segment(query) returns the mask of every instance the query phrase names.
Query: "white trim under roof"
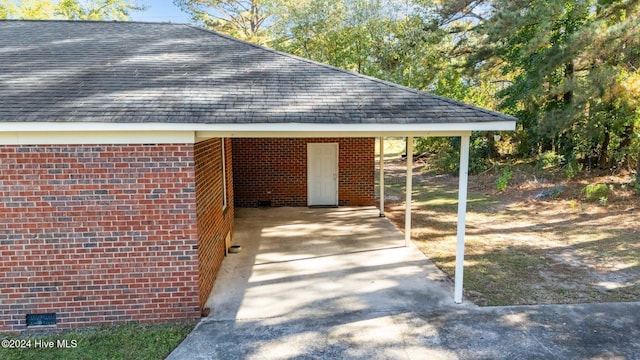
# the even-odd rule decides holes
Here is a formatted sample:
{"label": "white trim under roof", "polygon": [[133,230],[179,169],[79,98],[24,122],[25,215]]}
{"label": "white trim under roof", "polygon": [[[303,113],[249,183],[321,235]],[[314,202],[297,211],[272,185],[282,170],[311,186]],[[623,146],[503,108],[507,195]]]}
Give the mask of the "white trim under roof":
{"label": "white trim under roof", "polygon": [[515,129],[515,121],[497,121],[495,122],[388,124],[371,123],[347,124],[287,123],[217,124],[155,123],[85,123],[57,122],[0,122],[0,144],[5,145],[72,144],[141,144],[192,143],[209,138],[242,137],[358,137],[403,136],[410,134],[414,136],[460,136],[462,132],[475,131],[509,131]]}
{"label": "white trim under roof", "polygon": [[164,131],[82,131],[25,131],[5,132],[3,128],[0,132],[0,145],[59,145],[106,144],[190,144],[195,142],[195,135],[193,131],[178,131],[174,132]]}

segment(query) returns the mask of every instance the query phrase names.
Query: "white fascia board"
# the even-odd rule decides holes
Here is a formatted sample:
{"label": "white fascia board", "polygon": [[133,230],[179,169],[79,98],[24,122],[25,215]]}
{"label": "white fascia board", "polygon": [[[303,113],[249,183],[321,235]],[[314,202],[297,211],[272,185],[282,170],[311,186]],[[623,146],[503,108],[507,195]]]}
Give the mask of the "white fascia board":
{"label": "white fascia board", "polygon": [[211,125],[216,129],[197,130],[196,137],[200,139],[223,137],[239,138],[246,137],[375,137],[384,136],[388,137],[403,136],[437,137],[448,136],[460,136],[473,131],[510,131],[515,130],[515,122],[505,121],[505,122],[449,124],[301,124],[297,123],[279,124],[229,124]]}
{"label": "white fascia board", "polygon": [[34,122],[0,122],[0,144],[116,144],[165,143],[192,143],[201,139],[227,137],[361,137],[394,136],[458,136],[470,131],[506,131],[515,130],[515,121],[499,121],[495,122],[414,124],[327,124],[285,123],[219,124],[157,123],[104,123]]}
{"label": "white fascia board", "polygon": [[222,137],[317,137],[366,137],[389,136],[456,136],[471,131],[510,131],[515,130],[515,122],[510,121],[502,122],[478,123],[465,123],[409,124],[303,124],[299,123],[249,124],[224,124],[210,125],[211,129],[196,130],[198,138]]}
{"label": "white fascia board", "polygon": [[237,138],[250,137],[268,138],[273,137],[375,137],[384,136],[388,137],[401,136],[420,136],[424,137],[439,136],[460,136],[473,131],[499,130],[504,131],[515,130],[515,122],[507,121],[502,122],[463,124],[297,124],[232,124],[215,125],[215,129],[199,130],[195,133],[198,139],[203,139],[221,137]]}
{"label": "white fascia board", "polygon": [[56,145],[107,144],[189,144],[195,142],[195,135],[193,131],[181,131],[177,132],[157,131],[54,131],[5,132],[3,128],[0,132],[0,145]]}

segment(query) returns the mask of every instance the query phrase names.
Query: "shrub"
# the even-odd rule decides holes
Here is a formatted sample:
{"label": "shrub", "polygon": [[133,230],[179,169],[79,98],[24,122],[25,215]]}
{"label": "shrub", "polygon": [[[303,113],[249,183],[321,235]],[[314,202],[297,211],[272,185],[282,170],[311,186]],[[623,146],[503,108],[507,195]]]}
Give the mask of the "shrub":
{"label": "shrub", "polygon": [[[454,137],[452,138],[438,138],[434,140],[429,140],[429,138],[418,138],[416,148],[417,152],[433,152],[437,153],[437,158],[435,162],[436,169],[447,173],[455,174],[459,174],[460,148],[460,137]],[[469,174],[477,174],[487,170],[491,167],[490,159],[491,155],[491,148],[489,143],[482,133],[478,132],[474,132],[471,137],[470,142]]]}
{"label": "shrub", "polygon": [[582,171],[583,167],[583,165],[574,160],[572,160],[567,163],[563,168],[564,173],[565,175],[568,179],[572,179],[576,176]]}
{"label": "shrub", "polygon": [[561,165],[564,161],[564,156],[557,154],[553,151],[546,151],[538,156],[536,168],[541,169],[545,169],[557,167]]}
{"label": "shrub", "polygon": [[470,142],[470,148],[469,171],[470,174],[478,174],[487,170],[492,166],[489,160],[491,156],[491,150],[490,145],[486,138],[479,133],[473,133],[477,136],[472,136]]}
{"label": "shrub", "polygon": [[453,146],[449,145],[448,148],[442,150],[438,152],[437,157],[435,161],[435,166],[437,170],[456,175],[459,173],[459,148],[455,149]]}
{"label": "shrub", "polygon": [[610,188],[605,184],[601,183],[599,184],[590,184],[584,187],[582,191],[587,201],[593,201],[593,202],[597,201],[602,203],[604,199],[605,204],[607,199],[610,192]]}
{"label": "shrub", "polygon": [[496,178],[495,183],[497,190],[501,192],[505,190],[506,190],[508,183],[511,179],[513,175],[513,171],[509,167],[505,167],[502,172],[502,173],[503,174]]}
{"label": "shrub", "polygon": [[424,153],[428,153],[437,154],[450,151],[452,150],[452,147],[449,138],[441,137],[416,137],[414,141],[415,148],[415,152],[419,154]]}

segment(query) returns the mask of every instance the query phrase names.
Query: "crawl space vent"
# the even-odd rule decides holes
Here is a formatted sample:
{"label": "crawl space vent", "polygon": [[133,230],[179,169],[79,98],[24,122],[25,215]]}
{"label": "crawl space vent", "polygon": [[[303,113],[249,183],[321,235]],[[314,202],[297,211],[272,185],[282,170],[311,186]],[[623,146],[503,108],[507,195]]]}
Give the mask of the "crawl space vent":
{"label": "crawl space vent", "polygon": [[57,321],[56,320],[56,313],[46,313],[42,314],[26,314],[26,325],[29,326],[55,325]]}

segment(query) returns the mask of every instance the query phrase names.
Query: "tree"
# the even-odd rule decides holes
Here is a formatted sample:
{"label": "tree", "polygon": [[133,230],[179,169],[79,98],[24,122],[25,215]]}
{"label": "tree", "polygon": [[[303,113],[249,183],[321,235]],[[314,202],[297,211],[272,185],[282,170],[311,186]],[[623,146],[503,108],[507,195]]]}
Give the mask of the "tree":
{"label": "tree", "polygon": [[515,1],[501,0],[455,1],[439,8],[438,26],[444,26],[457,34],[456,55],[463,54],[467,71],[475,76],[498,69],[502,75],[513,80],[496,94],[500,100],[500,109],[515,115],[520,119],[517,135],[519,154],[524,155],[546,151],[555,151],[569,160],[576,159],[588,165],[606,168],[621,166],[629,161],[630,149],[637,140],[634,133],[638,117],[637,106],[620,90],[626,80],[637,75],[640,64],[639,0],[521,0]]}
{"label": "tree", "polygon": [[431,83],[429,74],[434,66],[435,53],[430,52],[431,47],[421,45],[431,40],[428,34],[415,30],[424,26],[422,17],[418,13],[424,9],[411,1],[389,0],[343,0],[330,2],[322,0],[296,1],[282,0],[271,2],[272,24],[269,30],[271,37],[270,46],[283,51],[350,70],[418,88],[425,88]]}
{"label": "tree", "polygon": [[55,5],[50,1],[26,0],[20,1],[8,1],[4,4],[0,4],[0,18],[7,19],[49,19],[54,17]]}
{"label": "tree", "polygon": [[44,0],[23,0],[21,1],[8,1],[7,3],[0,5],[0,18],[19,19],[53,19],[58,18],[62,19],[83,20],[127,20],[131,12],[144,10],[144,7],[136,6],[135,1],[125,0],[93,0],[89,1],[69,0],[62,0],[55,2]]}
{"label": "tree", "polygon": [[90,1],[68,0],[60,0],[56,9],[56,14],[66,19],[89,20],[127,20],[132,11],[143,11],[144,7],[135,5],[135,1],[123,0],[94,0]]}
{"label": "tree", "polygon": [[174,0],[174,4],[178,6],[184,11],[191,15],[194,22],[209,29],[230,35],[245,40],[260,44],[266,41],[264,28],[269,17],[266,7],[261,0]]}

